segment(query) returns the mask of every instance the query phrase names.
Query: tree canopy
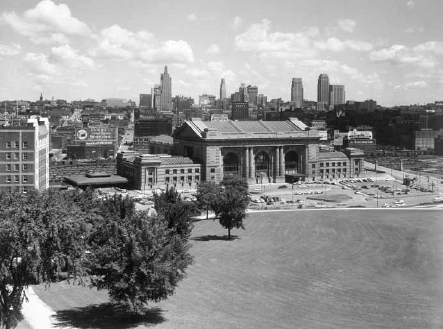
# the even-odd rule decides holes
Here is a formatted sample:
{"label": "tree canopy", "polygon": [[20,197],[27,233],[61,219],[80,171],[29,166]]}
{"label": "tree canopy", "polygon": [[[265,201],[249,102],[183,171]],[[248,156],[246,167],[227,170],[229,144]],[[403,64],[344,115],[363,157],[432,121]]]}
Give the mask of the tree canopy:
{"label": "tree canopy", "polygon": [[218,218],[221,225],[228,230],[228,239],[231,239],[231,229],[236,228],[240,228],[245,229],[243,221],[246,217],[246,212],[249,202],[248,184],[245,178],[235,175],[226,175],[220,184],[222,188],[218,197],[215,206],[216,217]]}
{"label": "tree canopy", "polygon": [[196,203],[198,207],[201,211],[206,211],[207,218],[208,220],[208,214],[209,210],[214,211],[216,208],[217,200],[220,193],[220,186],[213,181],[205,181],[200,183],[197,189],[196,196]]}
{"label": "tree canopy", "polygon": [[147,213],[136,211],[132,199],[115,195],[101,200],[95,198],[92,191],[68,191],[64,192],[49,190],[42,193],[34,192],[23,194],[0,193],[0,324],[9,329],[14,327],[22,318],[21,308],[25,295],[25,289],[31,284],[56,281],[64,277],[73,278],[98,289],[107,289],[111,301],[124,304],[132,311],[141,312],[148,301],[159,301],[171,295],[179,282],[184,278],[186,268],[193,261],[189,251],[188,238],[192,229],[190,218],[195,213],[195,207],[180,200],[172,191],[158,197],[158,216],[148,218]]}

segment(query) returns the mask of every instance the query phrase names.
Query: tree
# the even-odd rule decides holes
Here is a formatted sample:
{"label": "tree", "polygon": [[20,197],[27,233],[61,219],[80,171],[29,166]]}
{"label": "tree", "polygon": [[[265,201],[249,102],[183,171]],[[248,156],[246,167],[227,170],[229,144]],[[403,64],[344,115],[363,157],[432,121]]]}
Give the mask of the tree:
{"label": "tree", "polygon": [[198,208],[194,202],[183,201],[181,198],[181,194],[176,191],[172,186],[170,189],[158,194],[154,194],[154,207],[159,217],[166,222],[168,229],[173,230],[183,238],[188,239],[191,233],[193,226],[191,217],[198,214]]}
{"label": "tree", "polygon": [[87,227],[83,225],[77,208],[62,197],[50,191],[40,194],[34,190],[26,194],[11,193],[5,192],[0,194],[0,259],[0,324],[7,329],[12,328],[23,318],[21,311],[23,301],[26,297],[25,290],[29,285],[45,281],[49,282],[58,277],[68,258],[71,262],[71,273],[78,273],[77,269],[80,264],[78,259],[82,257],[84,248],[84,241],[81,237],[86,234]]}
{"label": "tree", "polygon": [[215,183],[216,182],[210,181],[206,181],[200,183],[197,189],[196,197],[197,201],[197,205],[200,210],[206,210],[207,218],[208,220],[208,214],[210,208],[213,212],[216,206],[217,200],[220,193],[220,186]]}
{"label": "tree", "polygon": [[166,211],[167,217],[160,210],[160,215],[149,218],[145,212],[135,212],[132,199],[115,196],[104,201],[102,210],[104,215],[100,224],[92,235],[89,244],[91,250],[86,263],[91,279],[91,286],[101,289],[107,289],[112,301],[124,304],[133,312],[142,312],[145,305],[148,301],[160,301],[173,294],[175,288],[185,275],[185,270],[192,262],[187,238],[189,225],[185,226],[183,219],[184,208],[177,207],[180,203],[173,192],[158,197],[162,200],[171,197],[176,207],[172,206]]}
{"label": "tree", "polygon": [[249,203],[248,183],[245,179],[238,176],[225,176],[225,177],[220,184],[222,186],[222,190],[218,198],[218,202],[215,206],[216,217],[219,218],[219,223],[228,230],[228,239],[231,239],[230,231],[234,228],[240,228],[245,229],[243,221],[246,217],[246,210]]}

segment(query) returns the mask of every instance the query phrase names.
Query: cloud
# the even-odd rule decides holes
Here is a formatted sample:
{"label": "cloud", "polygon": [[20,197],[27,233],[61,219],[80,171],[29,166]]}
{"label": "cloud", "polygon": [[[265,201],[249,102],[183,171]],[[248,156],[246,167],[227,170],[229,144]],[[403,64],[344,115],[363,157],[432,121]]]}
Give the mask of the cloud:
{"label": "cloud", "polygon": [[197,19],[197,15],[194,13],[192,13],[188,15],[187,18],[188,20],[192,21],[196,21]]}
{"label": "cloud", "polygon": [[407,8],[410,10],[411,10],[415,8],[415,2],[413,1],[408,1],[406,4]]}
{"label": "cloud", "polygon": [[355,21],[351,19],[343,19],[338,22],[338,26],[344,31],[349,33],[353,33],[356,26],[356,21]]}
{"label": "cloud", "polygon": [[94,61],[90,58],[84,55],[79,54],[79,52],[68,45],[57,47],[52,47],[51,52],[53,56],[55,62],[57,62],[68,67],[80,69],[81,68],[89,68],[89,69],[94,67]]}
{"label": "cloud", "polygon": [[171,40],[160,42],[155,38],[153,34],[147,31],[143,31],[133,32],[125,29],[117,25],[114,25],[102,30],[97,38],[97,46],[90,50],[90,54],[95,57],[118,60],[128,60],[139,61],[147,63],[190,63],[194,62],[193,51],[187,42],[182,40]]}
{"label": "cloud", "polygon": [[356,40],[348,40],[342,41],[335,37],[331,37],[326,40],[314,41],[314,46],[321,50],[328,50],[332,51],[339,52],[343,51],[347,49],[358,51],[370,51],[374,48],[372,44],[364,41]]}
{"label": "cloud", "polygon": [[44,0],[39,3],[32,9],[25,11],[21,16],[16,14],[14,11],[10,12],[3,12],[0,18],[0,22],[9,26],[17,33],[29,38],[34,44],[46,44],[63,43],[65,44],[69,42],[67,35],[90,35],[90,28],[83,22],[72,16],[69,7],[64,4],[57,5],[50,0]]}
{"label": "cloud", "polygon": [[207,63],[207,66],[209,70],[213,73],[212,76],[223,78],[227,81],[232,81],[236,78],[236,74],[233,71],[226,68],[223,62],[219,61],[215,62],[211,62]]}
{"label": "cloud", "polygon": [[292,33],[274,32],[270,33],[271,23],[268,19],[264,19],[259,23],[253,24],[242,34],[235,36],[235,45],[239,50],[248,51],[292,51],[302,49],[311,46],[311,41],[308,35],[301,33]]}
{"label": "cloud", "polygon": [[375,51],[371,52],[369,55],[369,59],[374,62],[384,62],[389,63],[395,65],[407,65],[418,66],[422,68],[432,68],[437,67],[438,63],[433,57],[424,55],[419,53],[425,49],[430,48],[430,45],[423,44],[421,49],[420,47],[414,50],[407,47],[403,45],[394,45],[389,48],[385,48]]}
{"label": "cloud", "polygon": [[208,71],[203,69],[197,68],[187,68],[185,71],[186,75],[195,78],[199,80],[204,80],[208,79],[210,75]]}
{"label": "cloud", "polygon": [[219,54],[220,52],[220,47],[216,44],[211,44],[209,48],[205,51],[208,53],[211,54]]}
{"label": "cloud", "polygon": [[405,90],[418,89],[422,89],[428,87],[428,83],[425,81],[421,80],[419,81],[418,81],[406,83],[402,85],[398,85],[394,87],[394,90]]}
{"label": "cloud", "polygon": [[236,29],[240,27],[242,22],[242,19],[238,16],[236,16],[233,21],[231,27],[234,29]]}
{"label": "cloud", "polygon": [[431,41],[418,45],[412,49],[415,51],[418,52],[428,53],[432,53],[436,55],[443,55],[443,42],[435,41]]}
{"label": "cloud", "polygon": [[47,55],[41,54],[31,53],[27,53],[24,58],[24,62],[26,66],[30,72],[38,75],[49,76],[56,75],[58,72],[56,67],[52,62],[51,64]]}
{"label": "cloud", "polygon": [[0,58],[10,56],[14,56],[20,53],[21,51],[21,46],[18,44],[12,44],[8,45],[4,44],[0,44]]}

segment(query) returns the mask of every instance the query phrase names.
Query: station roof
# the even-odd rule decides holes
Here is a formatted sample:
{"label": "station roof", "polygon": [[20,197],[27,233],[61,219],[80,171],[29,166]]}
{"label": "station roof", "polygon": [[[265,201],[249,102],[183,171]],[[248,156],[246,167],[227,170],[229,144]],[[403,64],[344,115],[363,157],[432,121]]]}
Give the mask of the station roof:
{"label": "station roof", "polygon": [[70,176],[63,177],[63,181],[73,186],[82,187],[107,186],[116,185],[123,185],[128,183],[128,179],[118,175],[76,175]]}

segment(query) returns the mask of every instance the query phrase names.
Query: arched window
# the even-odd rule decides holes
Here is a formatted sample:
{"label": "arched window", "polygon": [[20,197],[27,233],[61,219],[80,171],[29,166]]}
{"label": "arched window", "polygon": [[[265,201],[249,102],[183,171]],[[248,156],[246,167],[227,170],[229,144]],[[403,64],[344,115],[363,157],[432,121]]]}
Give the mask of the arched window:
{"label": "arched window", "polygon": [[223,158],[223,173],[226,174],[240,174],[239,170],[240,166],[238,156],[234,153],[227,153]]}
{"label": "arched window", "polygon": [[298,173],[298,166],[299,158],[298,154],[294,151],[291,151],[285,154],[285,173],[288,174],[294,173]]}
{"label": "arched window", "polygon": [[261,172],[266,174],[269,175],[270,165],[270,160],[268,154],[262,151],[258,153],[255,158],[255,168],[257,173]]}

